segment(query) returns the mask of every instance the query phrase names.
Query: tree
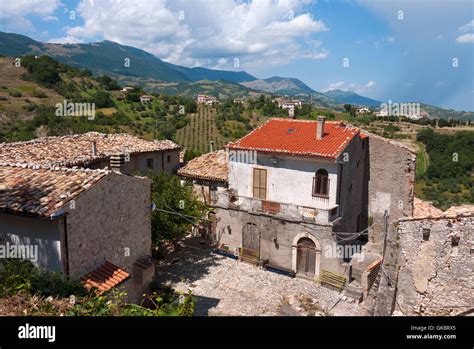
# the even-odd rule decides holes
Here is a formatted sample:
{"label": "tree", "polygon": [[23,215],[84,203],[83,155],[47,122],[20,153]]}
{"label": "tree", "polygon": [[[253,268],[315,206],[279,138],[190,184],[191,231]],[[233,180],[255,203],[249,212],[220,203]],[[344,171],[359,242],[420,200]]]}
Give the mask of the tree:
{"label": "tree", "polygon": [[355,106],[353,106],[350,104],[346,104],[345,103],[344,108],[352,117],[356,117],[356,110]]}
{"label": "tree", "polygon": [[31,79],[36,82],[42,85],[48,87],[52,87],[62,80],[61,79],[58,70],[58,63],[49,57],[47,56],[43,56],[36,58],[31,55],[27,55],[22,58],[21,63],[27,70]]}
{"label": "tree", "polygon": [[157,174],[150,172],[149,177],[152,181],[152,201],[156,207],[152,214],[152,238],[153,244],[158,245],[164,242],[170,242],[175,243],[186,236],[194,224],[197,224],[206,213],[206,206],[194,196],[191,184],[186,183],[182,185],[179,178],[168,174],[164,172]]}
{"label": "tree", "polygon": [[93,102],[97,108],[102,108],[113,107],[114,103],[109,93],[104,91],[97,91],[93,96]]}

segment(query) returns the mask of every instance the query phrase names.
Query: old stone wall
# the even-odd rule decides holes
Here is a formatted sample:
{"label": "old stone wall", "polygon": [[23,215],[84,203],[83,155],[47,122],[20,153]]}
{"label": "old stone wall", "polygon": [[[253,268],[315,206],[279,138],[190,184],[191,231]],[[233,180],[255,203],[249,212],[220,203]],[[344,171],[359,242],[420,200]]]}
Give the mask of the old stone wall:
{"label": "old stone wall", "polygon": [[150,197],[151,184],[150,180],[112,173],[75,199],[74,208],[67,206],[67,243],[69,259],[69,272],[72,278],[79,278],[102,263],[106,259],[110,262],[130,272],[137,258],[151,254],[151,220]]}
{"label": "old stone wall", "polygon": [[398,229],[400,248],[398,263],[400,267],[398,277],[395,310],[405,315],[455,315],[474,309],[474,216],[466,217],[431,219],[416,219],[400,221]]}
{"label": "old stone wall", "polygon": [[[180,149],[176,149],[174,150],[158,151],[154,152],[133,154],[130,157],[130,161],[126,162],[121,172],[128,175],[133,175],[137,173],[145,174],[150,169],[157,173],[158,173],[164,170],[171,174],[176,170],[179,164],[179,159]],[[110,162],[109,160],[101,160],[88,166],[89,168],[98,169],[102,169],[109,166]],[[151,163],[152,168],[148,168],[148,160],[152,160]]]}
{"label": "old stone wall", "polygon": [[415,179],[416,154],[401,144],[375,135],[370,134],[369,139],[369,182],[368,195],[369,215],[373,220],[374,227],[371,231],[370,242],[380,243],[383,238],[383,231],[384,213],[387,209],[389,217],[388,220],[390,230],[394,231],[396,222],[401,218],[406,217],[411,217],[413,213],[414,185]]}
{"label": "old stone wall", "polygon": [[304,223],[292,222],[263,215],[253,214],[243,211],[229,209],[215,208],[218,219],[216,232],[219,246],[226,245],[232,253],[238,248],[242,247],[242,230],[246,224],[255,224],[260,234],[260,260],[267,260],[271,265],[285,269],[296,271],[296,262],[295,258],[296,248],[299,239],[303,237],[308,237],[315,242],[316,248],[318,252],[319,263],[316,272],[316,277],[320,270],[327,270],[345,275],[349,275],[349,267],[342,263],[342,259],[337,256],[326,253],[327,249],[333,246],[335,241],[332,235],[332,226]]}
{"label": "old stone wall", "polygon": [[[368,171],[367,166],[368,150],[367,141],[358,137],[354,137],[340,156],[338,160],[338,176],[340,176],[339,201],[339,214],[342,218],[337,230],[341,232],[348,232],[353,233],[358,232],[366,228],[367,216],[367,193]],[[336,185],[336,183],[330,185]]]}

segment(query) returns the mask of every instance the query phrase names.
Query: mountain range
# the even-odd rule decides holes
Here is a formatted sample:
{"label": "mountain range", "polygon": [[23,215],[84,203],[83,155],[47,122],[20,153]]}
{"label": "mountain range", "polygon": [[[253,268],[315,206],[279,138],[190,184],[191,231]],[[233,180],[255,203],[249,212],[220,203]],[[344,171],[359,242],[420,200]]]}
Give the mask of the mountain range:
{"label": "mountain range", "polygon": [[238,83],[248,81],[257,80],[257,78],[243,71],[233,71],[215,70],[198,67],[194,68],[189,68],[168,63],[143,50],[109,41],[104,41],[85,44],[62,44],[42,43],[22,35],[11,33],[0,32],[0,54],[13,57],[25,54],[48,55],[61,62],[79,68],[87,68],[97,74],[105,73],[127,77],[151,78],[159,82],[193,82],[203,80],[217,81],[222,80]]}
{"label": "mountain range", "polygon": [[276,76],[260,80],[244,71],[234,71],[216,70],[198,67],[190,68],[168,63],[143,50],[109,41],[104,41],[85,44],[63,44],[43,43],[20,34],[0,32],[0,54],[14,57],[26,54],[48,55],[61,62],[76,67],[89,69],[95,74],[107,74],[123,83],[137,84],[156,92],[179,94],[190,92],[197,93],[215,92],[216,88],[209,88],[215,82],[219,82],[216,87],[228,87],[224,90],[232,91],[233,96],[242,96],[248,94],[252,91],[260,91],[274,94],[294,96],[299,95],[315,96],[315,100],[321,100],[322,104],[329,106],[340,102],[315,91],[298,79],[281,77]]}
{"label": "mountain range", "polygon": [[[0,32],[0,55],[16,57],[27,54],[48,55],[60,62],[79,68],[87,68],[95,74],[106,74],[118,80],[120,84],[135,84],[143,87],[151,92],[192,96],[198,93],[206,93],[214,95],[220,98],[253,96],[262,92],[270,94],[297,96],[310,101],[314,104],[321,107],[341,110],[343,104],[353,104],[373,107],[380,106],[381,102],[357,94],[351,91],[334,90],[323,93],[315,91],[303,82],[295,78],[274,76],[262,80],[244,71],[235,71],[217,70],[198,67],[190,68],[166,62],[155,56],[143,50],[133,47],[106,40],[100,42],[68,44],[43,43],[20,34]],[[430,114],[444,115],[446,110],[432,106],[426,106],[430,108]],[[456,118],[454,114],[459,112],[450,110],[448,114]],[[460,112],[459,118],[466,118],[465,112]],[[472,113],[468,113],[470,118]]]}

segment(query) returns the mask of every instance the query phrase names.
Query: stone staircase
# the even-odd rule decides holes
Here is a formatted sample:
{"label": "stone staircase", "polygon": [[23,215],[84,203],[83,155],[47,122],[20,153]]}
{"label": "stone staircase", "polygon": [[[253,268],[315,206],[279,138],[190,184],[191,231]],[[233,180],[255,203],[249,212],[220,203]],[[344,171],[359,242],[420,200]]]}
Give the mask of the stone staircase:
{"label": "stone staircase", "polygon": [[344,295],[355,300],[360,303],[363,299],[364,293],[364,288],[357,281],[353,281],[347,285],[344,291]]}

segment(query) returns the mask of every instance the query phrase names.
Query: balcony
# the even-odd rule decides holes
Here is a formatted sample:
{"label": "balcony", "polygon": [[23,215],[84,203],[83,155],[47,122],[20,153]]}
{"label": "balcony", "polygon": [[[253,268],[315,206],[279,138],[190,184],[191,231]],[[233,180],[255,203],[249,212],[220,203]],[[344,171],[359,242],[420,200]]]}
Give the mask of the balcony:
{"label": "balcony", "polygon": [[228,190],[221,192],[214,192],[213,197],[212,204],[217,207],[237,209],[253,213],[265,214],[271,216],[302,222],[322,224],[330,224],[339,217],[338,206],[332,207],[328,209],[309,207],[286,203],[275,202],[248,197],[239,196],[232,190]]}

